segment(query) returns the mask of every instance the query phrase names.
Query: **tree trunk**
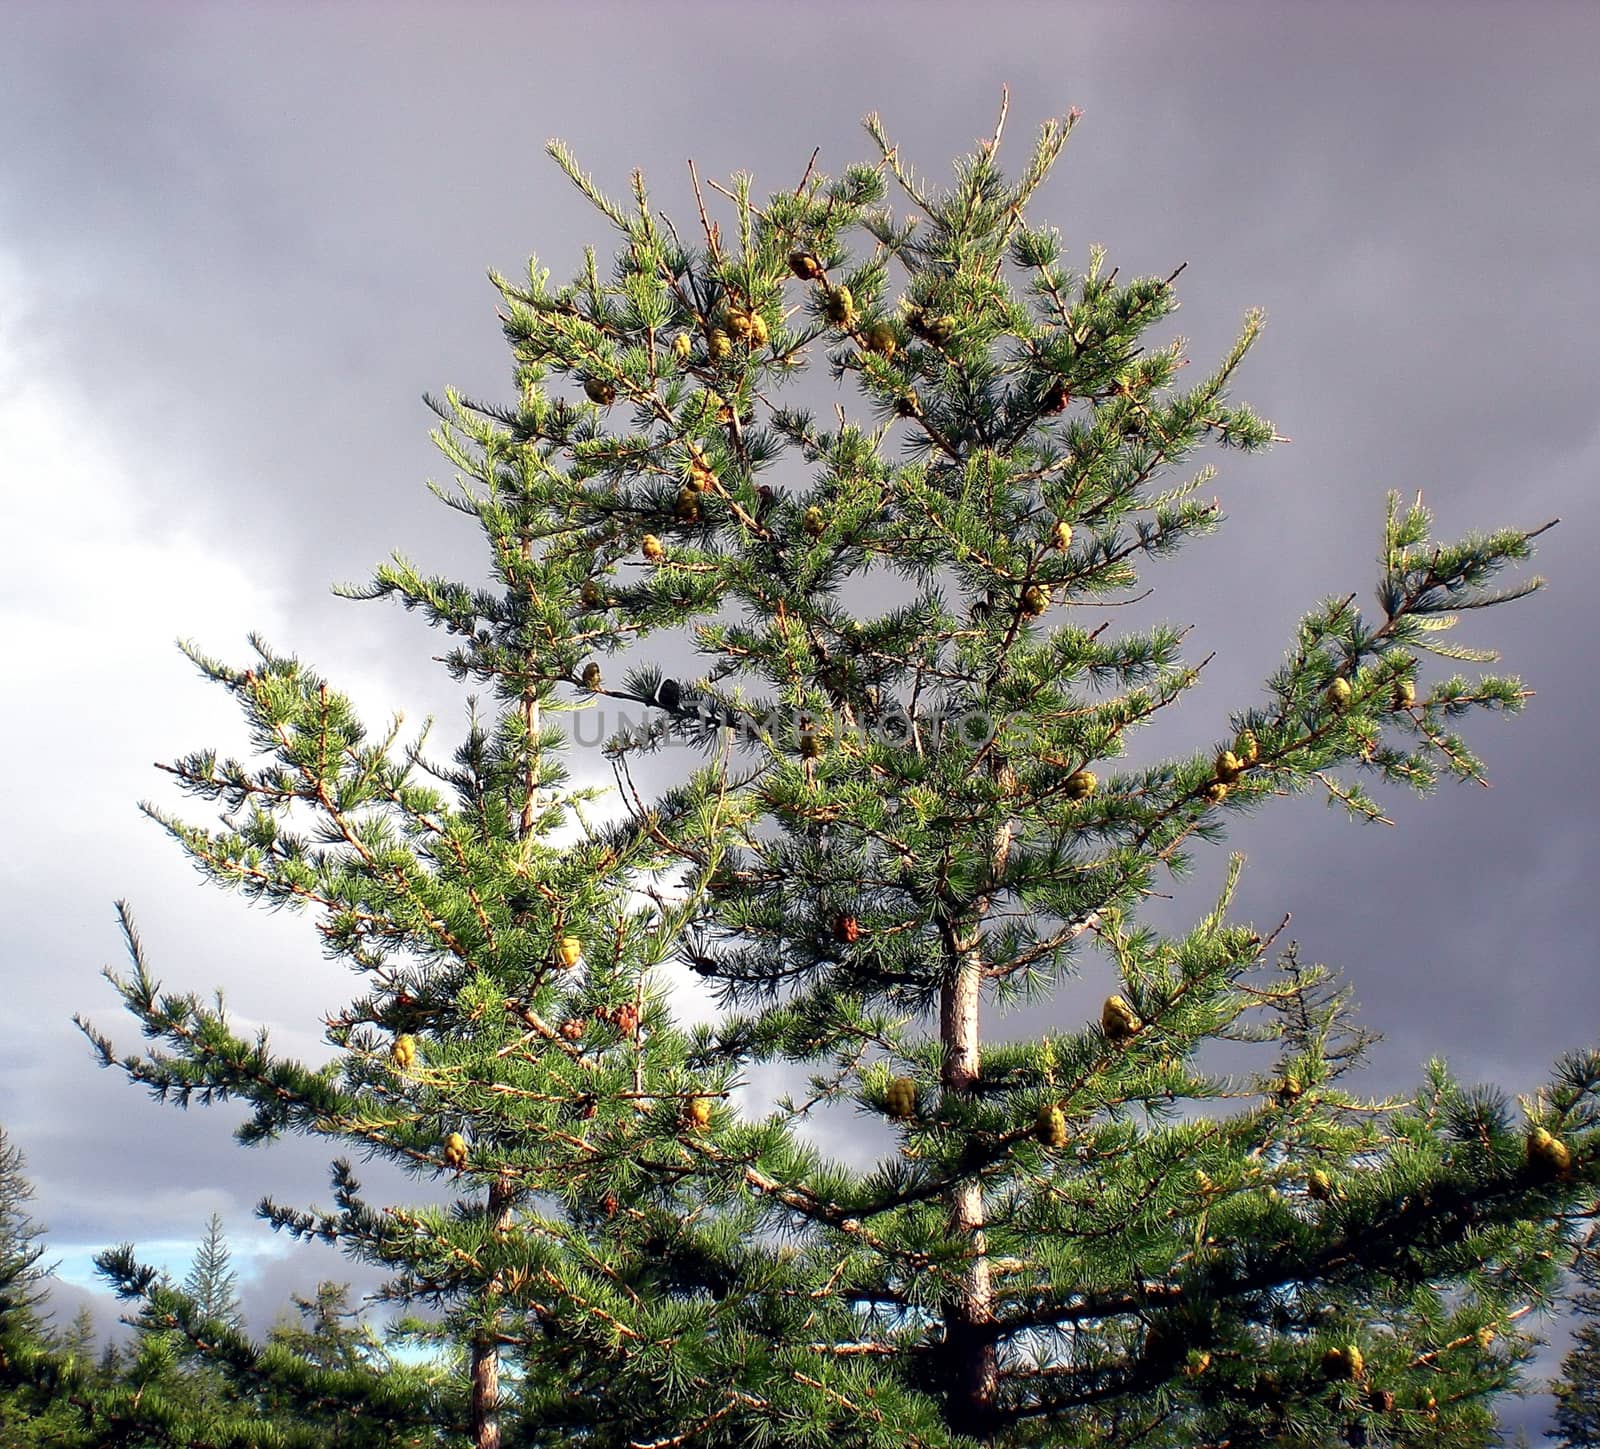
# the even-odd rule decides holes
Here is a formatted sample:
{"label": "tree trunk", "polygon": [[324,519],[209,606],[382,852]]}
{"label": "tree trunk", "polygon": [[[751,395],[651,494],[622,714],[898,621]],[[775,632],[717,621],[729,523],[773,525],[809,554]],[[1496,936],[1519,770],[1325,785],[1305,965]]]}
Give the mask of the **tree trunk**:
{"label": "tree trunk", "polygon": [[[500,1319],[496,1313],[483,1334],[474,1339],[471,1348],[470,1372],[471,1376],[470,1441],[473,1449],[501,1449],[499,1372],[500,1364],[497,1329]],[[503,1179],[490,1188],[486,1210],[497,1235],[505,1233],[511,1227],[513,1192],[509,1182]]]}
{"label": "tree trunk", "polygon": [[[975,1179],[958,1183],[952,1200],[951,1223],[954,1236],[969,1241],[972,1254],[964,1270],[960,1290],[944,1304],[945,1347],[949,1366],[949,1402],[952,1424],[961,1432],[984,1438],[991,1426],[998,1381],[996,1349],[988,1328],[992,1321],[992,1292],[984,1233],[985,1211],[981,1183]],[[979,1026],[982,965],[978,950],[970,947],[959,953],[956,968],[941,994],[941,1037],[945,1048],[941,1082],[947,1091],[966,1092],[978,1075],[980,1066]]]}

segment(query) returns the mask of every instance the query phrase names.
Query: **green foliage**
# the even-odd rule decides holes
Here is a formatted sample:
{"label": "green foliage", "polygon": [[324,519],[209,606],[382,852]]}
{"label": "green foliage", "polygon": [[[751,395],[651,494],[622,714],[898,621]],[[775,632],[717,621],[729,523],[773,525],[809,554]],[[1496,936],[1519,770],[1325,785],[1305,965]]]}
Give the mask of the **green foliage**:
{"label": "green foliage", "polygon": [[[755,201],[736,178],[730,240],[705,213],[694,245],[654,211],[637,174],[628,206],[604,196],[559,143],[551,154],[620,235],[609,270],[592,250],[571,285],[496,277],[519,397],[505,408],[451,394],[433,404],[458,487],[435,492],[484,531],[492,586],[429,577],[398,556],[350,598],[394,598],[455,638],[446,669],[494,692],[446,767],[363,728],[344,695],[255,636],[249,669],[185,652],[240,703],[259,762],[195,752],[168,768],[185,792],[224,808],[216,829],[146,806],[210,878],[259,902],[316,912],[324,950],[364,976],[364,993],[328,1023],[335,1061],[313,1069],[235,1031],[222,1004],[161,989],[124,907],[131,971],[112,980],[153,1047],[127,1056],[87,1025],[101,1059],[165,1100],[246,1103],[241,1141],[308,1132],[402,1165],[436,1200],[375,1208],[341,1158],[327,1210],[262,1203],[273,1226],[384,1267],[412,1340],[461,1354],[452,1380],[356,1349],[319,1297],[318,1328],[256,1348],[119,1250],[101,1266],[153,1327],[179,1334],[258,1400],[340,1433],[467,1435],[474,1444],[881,1446],[1482,1442],[1529,1349],[1522,1318],[1552,1294],[1566,1213],[1600,1182],[1594,1147],[1600,1057],[1574,1056],[1520,1113],[1434,1064],[1413,1102],[1366,1101],[1349,1080],[1367,1042],[1331,974],[1227,915],[1239,868],[1194,930],[1169,939],[1139,921],[1143,900],[1273,797],[1314,787],[1361,819],[1382,815],[1367,787],[1481,776],[1456,722],[1524,701],[1515,678],[1417,680],[1421,656],[1480,657],[1437,638],[1461,612],[1518,598],[1538,582],[1495,588],[1538,530],[1435,543],[1426,511],[1390,499],[1376,617],[1334,598],[1304,616],[1262,696],[1174,760],[1120,769],[1133,735],[1198,679],[1176,627],[1113,632],[1067,610],[1121,603],[1159,561],[1222,527],[1202,448],[1262,452],[1276,435],[1230,388],[1263,320],[1254,312],[1221,362],[1184,386],[1182,345],[1147,338],[1177,308],[1176,277],[1121,279],[1096,249],[1080,269],[1024,214],[1076,117],[1047,125],[1015,182],[984,143],[942,191],[912,175],[873,118],[880,160]],[[1123,1002],[1080,1028],[1020,1041],[985,1040],[984,1012],[1093,970]],[[564,713],[627,707],[648,721],[609,736],[616,800],[572,785]],[[773,396],[816,352],[859,404],[824,418]],[[660,967],[683,962],[725,1015],[693,1030],[674,1022]],[[666,678],[649,640],[664,633],[693,641],[698,677]],[[761,1074],[806,1090],[747,1112],[733,1096]],[[1211,1071],[1204,1049],[1221,1039],[1255,1051],[1253,1068]],[[690,759],[682,777],[640,786],[637,761]],[[866,1129],[846,1152],[828,1134],[854,1115]],[[618,685],[586,666],[628,653]]]}

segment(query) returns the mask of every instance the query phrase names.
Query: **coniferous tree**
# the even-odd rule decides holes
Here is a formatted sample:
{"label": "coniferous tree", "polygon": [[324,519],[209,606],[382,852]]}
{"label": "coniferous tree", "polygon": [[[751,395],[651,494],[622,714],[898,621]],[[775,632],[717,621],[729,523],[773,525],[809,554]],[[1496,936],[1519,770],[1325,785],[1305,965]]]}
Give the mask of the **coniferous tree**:
{"label": "coniferous tree", "polygon": [[231,1327],[241,1326],[242,1316],[237,1291],[237,1275],[231,1267],[231,1254],[219,1215],[213,1213],[208,1220],[205,1231],[183,1285],[183,1289],[203,1317],[220,1321]]}
{"label": "coniferous tree", "polygon": [[0,1330],[23,1332],[38,1326],[38,1311],[49,1270],[42,1262],[45,1250],[41,1242],[43,1227],[32,1219],[29,1206],[36,1192],[27,1176],[25,1154],[0,1125]]}
{"label": "coniferous tree", "polygon": [[[399,558],[353,597],[394,596],[458,638],[446,666],[496,693],[447,768],[365,734],[344,696],[258,639],[249,669],[188,653],[240,701],[263,765],[195,752],[170,767],[184,790],[226,807],[221,829],[193,827],[149,805],[210,877],[265,902],[317,909],[325,948],[366,974],[368,993],[331,1018],[332,1065],[311,1069],[233,1031],[221,1006],[159,990],[124,910],[132,972],[117,985],[157,1050],[124,1058],[94,1032],[103,1061],[178,1102],[236,1098],[252,1104],[244,1141],[296,1130],[344,1141],[456,1188],[452,1206],[372,1208],[342,1161],[328,1212],[263,1204],[269,1221],[389,1268],[391,1298],[438,1308],[437,1341],[468,1343],[460,1389],[416,1385],[411,1420],[497,1445],[1482,1443],[1529,1347],[1517,1324],[1550,1294],[1567,1211],[1600,1181],[1593,1144],[1600,1057],[1572,1056],[1521,1110],[1433,1065],[1409,1102],[1365,1101],[1348,1080],[1364,1045],[1329,974],[1226,914],[1239,864],[1194,930],[1168,939],[1138,919],[1142,900],[1274,796],[1317,788],[1363,820],[1382,815],[1364,780],[1418,789],[1483,772],[1455,725],[1474,710],[1517,711],[1526,694],[1515,678],[1419,677],[1425,657],[1485,658],[1439,637],[1460,614],[1532,591],[1494,579],[1530,555],[1535,529],[1435,542],[1426,509],[1390,498],[1375,616],[1334,598],[1305,616],[1262,695],[1176,759],[1132,761],[1138,728],[1179,701],[1200,672],[1168,625],[1111,635],[1094,610],[1124,601],[1140,569],[1221,525],[1207,469],[1170,479],[1204,445],[1260,452],[1274,431],[1228,394],[1260,317],[1211,374],[1180,387],[1181,348],[1146,336],[1176,308],[1175,276],[1120,281],[1097,249],[1077,271],[1026,211],[1073,125],[1047,124],[1016,182],[998,169],[998,130],[940,192],[912,175],[873,119],[881,159],[755,203],[737,178],[732,240],[701,210],[696,242],[654,214],[638,177],[631,207],[605,198],[559,145],[552,153],[622,238],[607,277],[593,253],[572,286],[498,280],[521,399],[509,408],[448,395],[438,440],[465,480],[445,501],[480,524],[490,548],[491,587],[425,576]],[[615,700],[649,718],[609,743],[623,811],[603,822],[567,777],[560,713]],[[994,1031],[994,1009],[1044,998],[1078,972],[1110,986],[1097,1021],[1012,1041]],[[319,1423],[339,1420],[316,1373],[292,1374],[233,1338],[223,1359]],[[729,1012],[714,1028],[676,1028],[654,968],[683,959]],[[772,396],[818,350],[853,396],[829,421]],[[882,1156],[867,1169],[821,1149],[808,1125],[844,1110],[870,1123]],[[197,1318],[124,1251],[103,1262],[114,1282],[193,1337]],[[741,1117],[726,1095],[765,1063],[810,1080],[771,1112]],[[401,1387],[354,1372],[336,1409],[405,1421]],[[710,762],[650,792],[634,762],[672,742],[705,748]],[[702,655],[698,678],[668,678],[640,642],[682,628]],[[1224,1079],[1197,1059],[1214,1040],[1255,1042],[1258,1068]],[[634,668],[610,683],[599,658],[632,651]],[[892,183],[912,209],[902,220],[883,204]]]}
{"label": "coniferous tree", "polygon": [[1570,1349],[1563,1358],[1561,1372],[1551,1388],[1556,1399],[1555,1426],[1545,1434],[1565,1449],[1600,1449],[1600,1290],[1600,1244],[1591,1232],[1575,1256],[1573,1266],[1578,1287],[1569,1304],[1577,1319]]}
{"label": "coniferous tree", "polygon": [[318,1368],[350,1370],[387,1362],[385,1352],[370,1326],[361,1321],[361,1310],[349,1304],[349,1284],[326,1281],[319,1284],[313,1299],[291,1295],[300,1322],[282,1321],[269,1331],[269,1340],[285,1347]]}

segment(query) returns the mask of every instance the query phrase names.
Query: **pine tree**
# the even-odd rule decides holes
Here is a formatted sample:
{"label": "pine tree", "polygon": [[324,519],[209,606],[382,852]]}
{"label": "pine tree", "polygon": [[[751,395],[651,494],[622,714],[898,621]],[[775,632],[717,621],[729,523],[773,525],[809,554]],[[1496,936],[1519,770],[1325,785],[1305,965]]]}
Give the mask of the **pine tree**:
{"label": "pine tree", "polygon": [[1577,1319],[1570,1348],[1562,1362],[1561,1373],[1551,1388],[1556,1399],[1555,1426],[1544,1436],[1555,1441],[1564,1449],[1589,1449],[1600,1444],[1600,1291],[1600,1243],[1591,1231],[1573,1260],[1578,1288],[1569,1304]]}
{"label": "pine tree", "polygon": [[[1135,761],[1136,733],[1196,682],[1181,631],[1076,621],[1126,599],[1142,568],[1220,527],[1209,467],[1170,479],[1203,446],[1260,453],[1275,431],[1229,392],[1262,319],[1200,381],[1180,387],[1181,345],[1146,338],[1177,307],[1176,276],[1122,280],[1097,248],[1076,271],[1027,211],[1077,119],[1048,123],[1015,182],[998,169],[999,130],[938,191],[913,175],[872,117],[880,159],[754,202],[736,177],[731,241],[701,201],[698,241],[656,215],[637,174],[630,206],[606,198],[557,143],[554,158],[621,236],[608,276],[593,252],[571,286],[496,278],[520,396],[511,407],[446,395],[437,439],[463,480],[441,498],[484,530],[491,585],[429,577],[400,557],[348,597],[393,597],[457,638],[444,664],[495,693],[446,767],[364,730],[344,695],[255,636],[250,668],[185,651],[241,704],[262,764],[195,752],[168,767],[183,790],[225,808],[217,829],[148,806],[211,878],[258,901],[317,911],[325,950],[365,974],[368,991],[329,1022],[334,1064],[312,1069],[234,1031],[221,1004],[160,990],[124,906],[131,971],[115,983],[156,1050],[124,1057],[89,1027],[102,1059],[168,1099],[247,1102],[246,1143],[294,1130],[341,1141],[451,1189],[450,1204],[371,1206],[341,1159],[329,1211],[262,1204],[271,1223],[387,1268],[391,1298],[440,1310],[410,1329],[467,1346],[457,1388],[345,1374],[342,1399],[477,1445],[1169,1445],[1484,1442],[1529,1350],[1524,1314],[1549,1300],[1570,1208],[1594,1192],[1600,1054],[1570,1056],[1520,1109],[1432,1063],[1410,1101],[1366,1101],[1350,1081],[1366,1041],[1333,974],[1228,914],[1240,860],[1192,931],[1168,938],[1139,919],[1142,902],[1277,795],[1319,789],[1361,821],[1382,818],[1366,782],[1418,789],[1484,772],[1455,727],[1474,711],[1517,712],[1527,694],[1515,677],[1420,676],[1427,658],[1490,659],[1439,637],[1463,613],[1532,592],[1496,578],[1531,555],[1536,528],[1436,542],[1422,501],[1388,500],[1376,615],[1332,598],[1305,615],[1262,695],[1176,759]],[[563,714],[615,703],[647,717],[607,742],[622,808],[609,819],[568,777]],[[1016,1041],[996,1032],[995,1010],[1046,998],[1077,973],[1109,987],[1096,1021]],[[315,1371],[292,1374],[233,1339],[222,1358],[318,1423],[341,1424]],[[683,960],[726,1011],[713,1027],[676,1026],[656,968]],[[828,420],[772,396],[819,351],[850,396]],[[114,1283],[193,1337],[197,1319],[124,1250],[103,1260]],[[736,1112],[728,1094],[764,1066],[809,1083],[770,1111]],[[853,1112],[882,1152],[869,1168],[823,1150],[817,1133]],[[635,766],[676,743],[705,751],[683,777],[646,790]],[[1217,1039],[1256,1044],[1256,1069],[1224,1079],[1198,1060]],[[679,634],[700,653],[698,678],[667,677],[650,636]],[[812,479],[775,487],[780,464],[806,464]]]}
{"label": "pine tree", "polygon": [[370,1327],[360,1321],[360,1310],[349,1305],[349,1284],[325,1281],[319,1284],[313,1300],[292,1294],[293,1305],[298,1311],[300,1322],[280,1322],[269,1332],[269,1340],[289,1349],[307,1362],[321,1368],[351,1371],[373,1364],[385,1364],[386,1356]]}
{"label": "pine tree", "polygon": [[45,1250],[40,1240],[44,1230],[30,1215],[29,1206],[36,1192],[26,1173],[26,1161],[21,1149],[0,1125],[0,1331],[26,1332],[38,1326],[38,1310],[49,1269],[42,1262]]}
{"label": "pine tree", "polygon": [[232,1327],[241,1326],[242,1316],[237,1291],[237,1276],[231,1267],[231,1254],[219,1215],[213,1213],[208,1220],[205,1231],[182,1287],[203,1317],[220,1321]]}

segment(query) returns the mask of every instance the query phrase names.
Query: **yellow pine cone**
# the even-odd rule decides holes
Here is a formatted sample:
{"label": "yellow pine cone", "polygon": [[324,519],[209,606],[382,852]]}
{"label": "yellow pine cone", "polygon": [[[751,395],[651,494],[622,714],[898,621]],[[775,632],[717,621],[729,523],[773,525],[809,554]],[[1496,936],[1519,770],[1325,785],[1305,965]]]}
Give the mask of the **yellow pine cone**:
{"label": "yellow pine cone", "polygon": [[584,688],[594,693],[600,689],[602,681],[601,669],[598,663],[590,661],[583,669],[581,679]]}
{"label": "yellow pine cone", "polygon": [[1281,1103],[1288,1104],[1298,1100],[1303,1094],[1303,1086],[1296,1074],[1288,1072],[1279,1083],[1276,1089],[1276,1095]]}
{"label": "yellow pine cone", "polygon": [[1036,1139],[1046,1147],[1058,1150],[1065,1147],[1069,1141],[1066,1119],[1059,1106],[1047,1104],[1039,1108],[1036,1120],[1034,1132]]}
{"label": "yellow pine cone", "polygon": [[1571,1168],[1571,1153],[1566,1144],[1543,1127],[1537,1127],[1527,1136],[1526,1149],[1528,1167],[1541,1177],[1563,1177]]}
{"label": "yellow pine cone", "polygon": [[1101,1024],[1105,1035],[1111,1042],[1120,1044],[1132,1039],[1142,1027],[1143,1023],[1127,1001],[1118,993],[1107,998],[1102,1009]]}
{"label": "yellow pine cone", "polygon": [[1358,1345],[1350,1345],[1343,1348],[1331,1348],[1323,1355],[1322,1366],[1325,1376],[1331,1379],[1356,1381],[1364,1376],[1364,1357]]}
{"label": "yellow pine cone", "polygon": [[674,516],[679,522],[692,523],[699,521],[701,514],[698,494],[695,488],[687,486],[679,490],[674,507]]}
{"label": "yellow pine cone", "polygon": [[1065,551],[1070,547],[1073,537],[1073,532],[1071,524],[1065,521],[1058,521],[1053,529],[1052,541],[1055,548],[1061,551]]}
{"label": "yellow pine cone", "polygon": [[570,969],[578,965],[583,953],[583,943],[580,938],[570,935],[563,935],[558,939],[556,951],[557,960],[563,968]]}
{"label": "yellow pine cone", "polygon": [[725,324],[725,329],[731,338],[736,341],[743,342],[747,341],[751,334],[751,325],[748,313],[735,311],[728,314]]}
{"label": "yellow pine cone", "polygon": [[1410,710],[1416,703],[1416,693],[1414,685],[1409,679],[1401,679],[1395,682],[1392,697],[1393,708],[1397,711]]}
{"label": "yellow pine cone", "polygon": [[692,1130],[704,1130],[710,1125],[712,1114],[712,1103],[710,1097],[696,1096],[689,1100],[686,1110],[686,1120]]}
{"label": "yellow pine cone", "polygon": [[870,325],[861,336],[866,350],[882,355],[887,359],[893,358],[898,344],[894,330],[887,322],[879,321]]}
{"label": "yellow pine cone", "polygon": [[1040,617],[1050,608],[1051,598],[1049,589],[1042,585],[1029,585],[1022,593],[1022,612],[1031,617]]}
{"label": "yellow pine cone", "polygon": [[908,325],[920,336],[934,345],[941,346],[951,339],[956,328],[955,318],[947,314],[941,314],[930,316],[921,308],[913,308],[908,317]]}
{"label": "yellow pine cone", "polygon": [[1245,764],[1232,750],[1224,750],[1217,755],[1214,764],[1215,777],[1224,784],[1231,784],[1237,781],[1244,772]]}
{"label": "yellow pine cone", "polygon": [[401,1071],[409,1070],[414,1064],[417,1056],[415,1038],[407,1033],[397,1038],[392,1045],[390,1055],[394,1066]]}
{"label": "yellow pine cone", "polygon": [[913,1079],[901,1076],[891,1080],[885,1093],[885,1103],[889,1115],[898,1119],[910,1119],[916,1115],[917,1095],[916,1085]]}
{"label": "yellow pine cone", "polygon": [[1234,752],[1244,765],[1249,766],[1256,764],[1260,754],[1258,741],[1253,731],[1246,729],[1240,732],[1235,741]]}
{"label": "yellow pine cone", "polygon": [[1068,798],[1075,801],[1086,799],[1094,794],[1098,785],[1098,778],[1093,772],[1080,768],[1072,772],[1065,781],[1065,792]]}
{"label": "yellow pine cone", "polygon": [[1203,796],[1207,802],[1215,804],[1220,803],[1225,799],[1228,793],[1228,785],[1219,781],[1213,781],[1206,786],[1203,792]]}
{"label": "yellow pine cone", "polygon": [[815,505],[806,509],[802,517],[802,527],[805,533],[813,538],[818,537],[827,529],[827,518],[823,510]]}
{"label": "yellow pine cone", "polygon": [[713,362],[721,362],[729,356],[731,351],[731,341],[727,333],[722,328],[713,328],[708,335],[708,354]]}
{"label": "yellow pine cone", "polygon": [[447,1165],[459,1171],[466,1166],[468,1159],[468,1147],[465,1139],[459,1132],[451,1132],[445,1139],[443,1153]]}
{"label": "yellow pine cone", "polygon": [[680,363],[689,360],[692,348],[692,341],[690,335],[686,332],[677,334],[672,340],[672,353]]}
{"label": "yellow pine cone", "polygon": [[590,378],[583,383],[584,391],[590,400],[601,406],[610,406],[616,399],[616,388],[610,383],[602,379]]}
{"label": "yellow pine cone", "polygon": [[646,534],[641,541],[641,550],[646,559],[654,561],[659,560],[664,556],[665,550],[659,538],[653,534]]}
{"label": "yellow pine cone", "polygon": [[1350,683],[1340,676],[1332,681],[1325,692],[1325,700],[1329,707],[1336,712],[1341,712],[1348,707],[1352,696],[1352,689]]}
{"label": "yellow pine cone", "polygon": [[604,591],[595,580],[590,579],[585,581],[580,590],[580,601],[585,607],[593,609],[603,607],[605,600]]}
{"label": "yellow pine cone", "polygon": [[753,346],[764,347],[768,344],[770,336],[767,321],[761,313],[752,311],[749,315],[750,333],[750,341]]}
{"label": "yellow pine cone", "polygon": [[848,286],[841,284],[827,290],[825,298],[825,314],[828,321],[837,327],[846,328],[853,322],[855,314],[853,296]]}

